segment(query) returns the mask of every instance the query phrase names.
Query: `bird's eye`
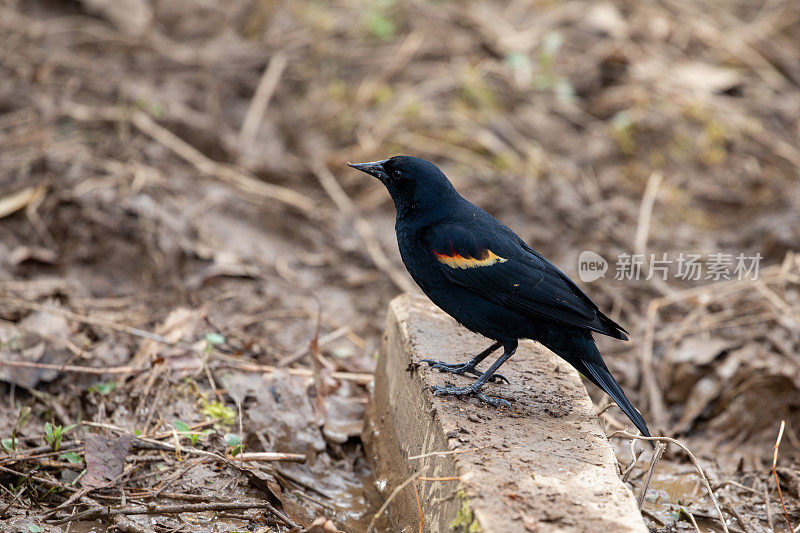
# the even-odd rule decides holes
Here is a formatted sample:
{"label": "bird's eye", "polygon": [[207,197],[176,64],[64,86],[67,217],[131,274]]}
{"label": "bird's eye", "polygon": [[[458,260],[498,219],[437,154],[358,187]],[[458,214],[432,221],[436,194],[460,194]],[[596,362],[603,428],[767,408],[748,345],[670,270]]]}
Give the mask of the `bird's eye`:
{"label": "bird's eye", "polygon": [[395,170],[391,172],[394,178],[398,179],[402,178],[402,172],[399,170]]}

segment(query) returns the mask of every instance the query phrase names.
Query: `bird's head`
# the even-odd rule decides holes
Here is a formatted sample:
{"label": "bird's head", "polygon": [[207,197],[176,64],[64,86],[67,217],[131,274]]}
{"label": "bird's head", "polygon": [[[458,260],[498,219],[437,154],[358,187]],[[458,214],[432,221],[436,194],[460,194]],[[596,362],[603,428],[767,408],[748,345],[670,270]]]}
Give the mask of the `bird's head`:
{"label": "bird's head", "polygon": [[458,194],[442,171],[432,163],[420,158],[408,156],[395,156],[389,159],[366,163],[348,163],[349,166],[378,178],[386,187],[395,203],[399,216],[405,216],[417,211],[422,211],[441,205]]}

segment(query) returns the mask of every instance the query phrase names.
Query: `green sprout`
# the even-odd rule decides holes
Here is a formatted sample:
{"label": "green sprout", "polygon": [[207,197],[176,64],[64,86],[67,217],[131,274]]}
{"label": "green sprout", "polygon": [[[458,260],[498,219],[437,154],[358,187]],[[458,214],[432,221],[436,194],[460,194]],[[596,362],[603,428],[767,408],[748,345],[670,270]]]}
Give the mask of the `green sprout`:
{"label": "green sprout", "polygon": [[56,425],[52,423],[48,422],[45,425],[45,441],[56,453],[60,449],[64,435],[69,431],[77,427],[77,424],[72,424],[63,429],[61,425]]}
{"label": "green sprout", "polygon": [[243,451],[243,446],[241,436],[229,433],[224,436],[224,440],[228,448],[228,452],[233,456],[237,455]]}
{"label": "green sprout", "polygon": [[14,437],[9,438],[5,438],[0,440],[0,444],[4,450],[10,453],[15,453],[17,450],[18,440]]}
{"label": "green sprout", "polygon": [[200,432],[194,431],[185,423],[179,420],[177,420],[172,424],[176,431],[180,436],[188,438],[194,447],[201,440],[199,439],[206,437],[214,431],[209,429]]}
{"label": "green sprout", "polygon": [[9,453],[15,453],[18,449],[18,435],[19,429],[23,427],[31,417],[31,408],[28,406],[23,406],[19,412],[11,437],[0,440],[0,446]]}
{"label": "green sprout", "polygon": [[207,333],[204,338],[206,343],[205,353],[210,353],[213,348],[218,345],[225,343],[225,337],[218,333],[211,332],[213,333]]}
{"label": "green sprout", "polygon": [[116,389],[116,383],[112,382],[99,382],[94,384],[89,387],[89,391],[97,393],[101,395],[106,396]]}
{"label": "green sprout", "polygon": [[81,458],[77,453],[73,452],[64,452],[57,457],[61,460],[65,460],[73,464],[81,464],[84,462]]}

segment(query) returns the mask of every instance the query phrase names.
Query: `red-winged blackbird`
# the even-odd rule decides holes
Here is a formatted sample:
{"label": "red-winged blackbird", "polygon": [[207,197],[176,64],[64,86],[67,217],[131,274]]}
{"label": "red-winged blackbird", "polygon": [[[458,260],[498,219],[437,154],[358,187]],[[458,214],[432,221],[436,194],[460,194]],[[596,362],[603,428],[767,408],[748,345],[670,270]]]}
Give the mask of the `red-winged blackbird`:
{"label": "red-winged blackbird", "polygon": [[[463,365],[424,360],[431,366],[445,372],[480,376],[472,385],[465,387],[431,387],[436,395],[473,395],[494,406],[509,405],[508,401],[487,396],[480,390],[487,381],[506,380],[495,371],[513,355],[521,337],[538,341],[564,359],[611,397],[646,437],[650,435],[643,417],[632,405],[606,366],[593,340],[592,331],[627,341],[626,331],[603,313],[573,281],[503,224],[483,210],[463,198],[436,165],[422,159],[408,156],[396,156],[386,160],[348,165],[379,179],[389,191],[397,209],[396,230],[399,248],[404,264],[415,281],[432,301],[466,328],[497,341]],[[477,365],[502,345],[504,352],[484,373],[478,372]]]}

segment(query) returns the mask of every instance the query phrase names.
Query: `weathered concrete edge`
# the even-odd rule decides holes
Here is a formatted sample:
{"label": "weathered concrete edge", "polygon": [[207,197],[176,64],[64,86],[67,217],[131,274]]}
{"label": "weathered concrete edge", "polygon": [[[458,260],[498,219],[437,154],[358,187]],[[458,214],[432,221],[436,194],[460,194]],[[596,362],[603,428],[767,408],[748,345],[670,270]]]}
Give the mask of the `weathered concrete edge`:
{"label": "weathered concrete edge", "polygon": [[[424,452],[449,449],[446,429],[435,406],[439,405],[440,399],[433,400],[426,388],[425,372],[408,371],[408,365],[420,356],[412,353],[412,343],[408,325],[399,319],[397,309],[402,314],[408,314],[409,296],[397,297],[390,305],[382,350],[375,378],[375,387],[364,433],[364,440],[368,455],[374,463],[376,473],[390,473],[384,481],[384,498],[396,487],[420,469],[425,469],[424,476],[443,478],[465,474],[456,455],[432,456],[409,462],[407,457]],[[457,482],[420,483],[416,489],[421,502],[426,531],[452,531],[451,525],[458,523],[458,531],[494,530],[478,503],[472,510],[468,497],[475,489],[468,484],[463,491]],[[390,507],[391,514],[403,531],[416,531],[419,525],[418,506],[414,490],[410,486],[395,496]],[[630,501],[622,515],[632,518],[634,514],[640,518],[624,529],[632,531],[646,531],[629,490],[619,481],[619,489],[628,493]],[[574,401],[593,414],[592,404],[583,387],[579,387],[583,394]],[[547,531],[573,531],[573,527],[548,524]],[[606,439],[601,439],[602,451],[613,459],[613,453]],[[397,435],[397,428],[415,428],[414,435]],[[579,514],[575,517],[580,524],[580,509],[574,509]],[[505,480],[498,478],[496,487]]]}
{"label": "weathered concrete edge", "polygon": [[[433,457],[419,459],[413,467],[408,457],[418,454],[419,450],[410,450],[406,439],[396,434],[396,427],[403,427],[412,420],[425,424],[424,434],[429,437],[425,449],[444,450],[448,448],[441,422],[430,404],[422,381],[418,379],[398,380],[389,377],[406,374],[407,357],[393,357],[386,353],[389,346],[401,346],[405,353],[410,354],[411,348],[405,325],[398,320],[394,310],[395,298],[389,307],[380,355],[375,374],[372,397],[367,412],[364,432],[362,437],[368,457],[375,467],[375,472],[392,473],[385,479],[376,480],[384,498],[388,497],[393,490],[419,470],[423,470],[427,477],[449,477],[459,475],[451,456],[440,457],[434,464]],[[428,483],[423,487],[417,484],[417,490],[424,489],[424,495],[420,494],[421,499],[440,502],[437,506],[423,505],[423,519],[426,531],[450,531],[450,523],[459,513],[462,504],[452,496],[457,489],[452,483]],[[405,530],[417,530],[419,510],[413,490],[403,490],[393,498],[389,508],[392,521]],[[417,517],[417,524],[408,521],[409,517]]]}

